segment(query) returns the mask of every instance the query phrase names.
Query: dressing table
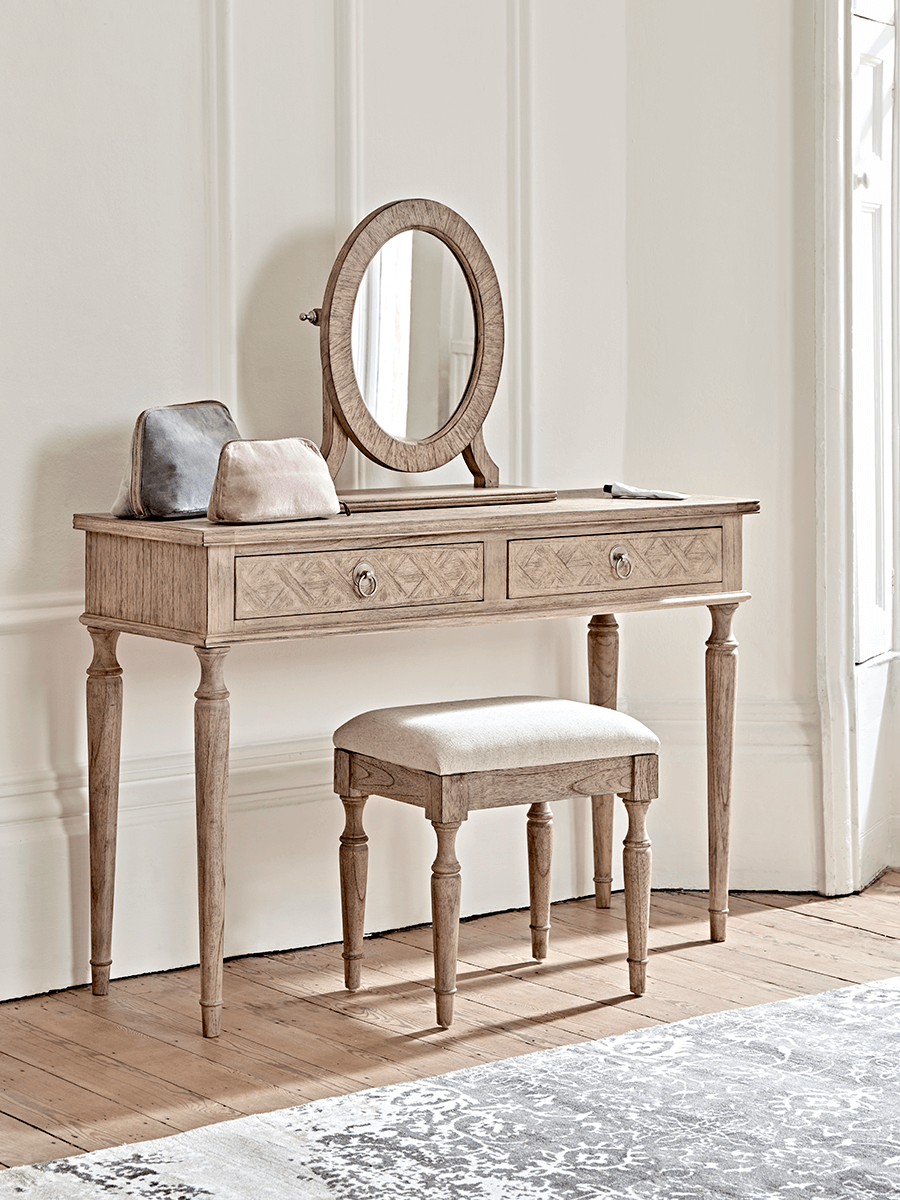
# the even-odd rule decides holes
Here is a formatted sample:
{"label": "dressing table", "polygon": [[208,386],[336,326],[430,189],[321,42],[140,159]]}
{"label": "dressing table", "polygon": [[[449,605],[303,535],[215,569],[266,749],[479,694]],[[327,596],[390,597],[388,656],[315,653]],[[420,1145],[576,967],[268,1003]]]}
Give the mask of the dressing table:
{"label": "dressing table", "polygon": [[[618,652],[616,613],[707,605],[713,618],[706,659],[711,938],[721,942],[726,933],[729,833],[737,653],[731,618],[748,595],[741,580],[742,516],[758,511],[756,500],[692,496],[682,501],[614,500],[603,492],[503,488],[480,431],[499,379],[503,345],[502,304],[492,265],[475,234],[457,214],[431,201],[400,201],[371,213],[351,235],[333,267],[322,308],[303,316],[320,330],[325,400],[324,454],[335,476],[349,440],[374,461],[401,471],[426,471],[462,454],[475,480],[470,488],[407,488],[343,494],[348,512],[327,519],[260,525],[215,525],[204,518],[170,521],[122,520],[107,514],[79,514],[73,523],[86,534],[86,602],[82,618],[95,645],[87,683],[93,992],[106,995],[109,987],[123,676],[114,651],[121,632],[192,645],[201,665],[194,712],[203,1034],[217,1037],[221,1019],[229,712],[224,666],[231,645],[362,632],[587,614],[590,701],[615,707]],[[404,350],[400,384],[388,375],[383,298],[400,278],[408,338],[427,342],[426,350]],[[416,326],[416,244],[396,246],[416,233],[426,240],[425,271],[440,281],[432,307],[443,314],[440,350]],[[592,797],[597,905],[610,905],[613,796]],[[431,372],[432,433],[414,430],[404,409],[416,372]],[[428,238],[437,241],[448,262],[436,269]]]}

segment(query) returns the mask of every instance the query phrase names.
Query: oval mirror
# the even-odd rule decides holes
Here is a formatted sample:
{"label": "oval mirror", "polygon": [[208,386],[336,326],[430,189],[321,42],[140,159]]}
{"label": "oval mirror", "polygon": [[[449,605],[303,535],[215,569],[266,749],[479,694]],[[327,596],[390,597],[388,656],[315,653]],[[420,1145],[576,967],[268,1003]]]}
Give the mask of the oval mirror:
{"label": "oval mirror", "polygon": [[317,312],[326,403],[322,450],[333,476],[338,472],[349,439],[375,463],[401,472],[428,472],[462,454],[478,486],[497,487],[500,474],[484,445],[481,429],[497,389],[503,354],[504,332],[500,287],[490,259],[474,231],[457,213],[436,201],[417,199],[392,202],[368,215],[348,237],[331,270],[321,310]]}
{"label": "oval mirror", "polygon": [[352,359],[359,390],[370,413],[381,428],[394,438],[418,441],[443,429],[463,399],[474,359],[475,323],[471,294],[464,273],[449,247],[436,236],[418,229],[396,234],[376,253],[366,269],[355,301],[352,326]]}

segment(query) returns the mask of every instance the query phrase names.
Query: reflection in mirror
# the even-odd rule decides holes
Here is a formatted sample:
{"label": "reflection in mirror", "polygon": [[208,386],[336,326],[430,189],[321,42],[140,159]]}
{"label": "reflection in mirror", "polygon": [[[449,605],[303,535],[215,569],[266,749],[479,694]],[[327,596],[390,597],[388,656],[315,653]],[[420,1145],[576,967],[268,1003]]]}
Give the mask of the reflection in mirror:
{"label": "reflection in mirror", "polygon": [[370,412],[381,428],[394,437],[419,440],[441,430],[457,408],[465,392],[472,368],[475,331],[473,305],[466,278],[454,255],[439,238],[420,230],[408,230],[394,236],[381,248],[367,267],[354,307],[352,335],[353,364],[360,391]]}

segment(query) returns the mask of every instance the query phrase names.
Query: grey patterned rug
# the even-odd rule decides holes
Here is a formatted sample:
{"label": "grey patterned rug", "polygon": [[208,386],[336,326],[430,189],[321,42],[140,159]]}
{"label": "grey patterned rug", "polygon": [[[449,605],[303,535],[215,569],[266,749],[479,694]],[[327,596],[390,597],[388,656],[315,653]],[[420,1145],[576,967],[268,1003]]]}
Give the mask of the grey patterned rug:
{"label": "grey patterned rug", "polygon": [[588,1043],[562,1047],[419,1081],[342,1096],[147,1142],[0,1173],[0,1197],[33,1200],[96,1200],[109,1196],[161,1200],[420,1200],[590,1200],[719,1200],[900,1198],[900,984],[900,979],[693,1019]]}

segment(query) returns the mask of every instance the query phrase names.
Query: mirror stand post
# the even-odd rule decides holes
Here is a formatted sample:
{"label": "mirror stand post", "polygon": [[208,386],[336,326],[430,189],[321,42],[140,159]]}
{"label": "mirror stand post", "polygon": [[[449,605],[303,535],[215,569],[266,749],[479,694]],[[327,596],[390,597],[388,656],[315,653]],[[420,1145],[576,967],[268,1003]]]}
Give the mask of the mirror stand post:
{"label": "mirror stand post", "polygon": [[345,458],[349,440],[346,433],[335,416],[331,400],[326,391],[323,397],[323,432],[320,450],[328,466],[332,479],[336,478],[338,472]]}
{"label": "mirror stand post", "polygon": [[479,428],[470,445],[463,450],[463,457],[466,464],[474,476],[474,487],[495,488],[499,486],[499,468],[489,455],[484,440],[482,430]]}

